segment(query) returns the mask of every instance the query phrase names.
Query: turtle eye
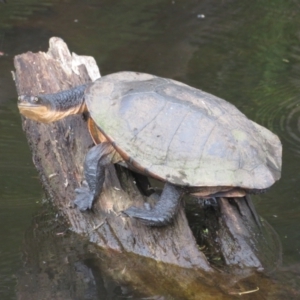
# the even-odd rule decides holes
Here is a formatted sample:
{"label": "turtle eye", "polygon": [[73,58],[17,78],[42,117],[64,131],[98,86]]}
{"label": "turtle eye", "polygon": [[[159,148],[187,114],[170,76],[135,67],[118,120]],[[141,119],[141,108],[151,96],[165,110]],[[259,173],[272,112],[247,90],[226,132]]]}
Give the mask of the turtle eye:
{"label": "turtle eye", "polygon": [[36,104],[40,103],[40,98],[38,97],[33,96],[32,98],[31,96],[31,102],[34,104]]}
{"label": "turtle eye", "polygon": [[31,96],[27,95],[20,95],[18,98],[18,103],[20,104],[24,103],[22,104],[28,103],[35,104],[39,103],[39,101],[38,97]]}

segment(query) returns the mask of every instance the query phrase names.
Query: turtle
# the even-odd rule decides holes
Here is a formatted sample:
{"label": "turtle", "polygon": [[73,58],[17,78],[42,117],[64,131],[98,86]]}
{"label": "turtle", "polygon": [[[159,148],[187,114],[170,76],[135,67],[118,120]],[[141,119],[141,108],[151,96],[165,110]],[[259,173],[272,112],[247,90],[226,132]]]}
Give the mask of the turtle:
{"label": "turtle", "polygon": [[152,209],[132,206],[123,211],[125,215],[139,220],[149,226],[164,226],[172,222],[180,205],[182,196],[187,193],[193,196],[205,198],[218,197],[242,197],[250,193],[263,192],[281,177],[281,159],[282,147],[279,138],[266,128],[250,120],[232,104],[218,97],[175,80],[138,72],[124,71],[103,76],[93,82],[53,94],[42,94],[35,96],[21,95],[18,101],[18,107],[21,114],[36,121],[47,123],[56,121],[72,114],[89,113],[88,127],[96,144],[87,152],[84,164],[84,174],[87,184],[76,189],[75,205],[82,211],[90,210],[101,192],[105,176],[105,167],[111,163],[119,163],[140,174],[163,181],[164,185],[159,199]]}

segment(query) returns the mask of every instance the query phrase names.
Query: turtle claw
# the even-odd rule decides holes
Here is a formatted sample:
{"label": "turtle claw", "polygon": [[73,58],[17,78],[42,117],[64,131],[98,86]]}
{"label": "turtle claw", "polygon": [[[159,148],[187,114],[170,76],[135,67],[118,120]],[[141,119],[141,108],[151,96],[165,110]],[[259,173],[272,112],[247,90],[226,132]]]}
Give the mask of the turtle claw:
{"label": "turtle claw", "polygon": [[76,197],[74,201],[75,205],[82,211],[85,211],[92,208],[93,200],[94,202],[94,197],[87,185],[84,185],[80,188],[75,189]]}

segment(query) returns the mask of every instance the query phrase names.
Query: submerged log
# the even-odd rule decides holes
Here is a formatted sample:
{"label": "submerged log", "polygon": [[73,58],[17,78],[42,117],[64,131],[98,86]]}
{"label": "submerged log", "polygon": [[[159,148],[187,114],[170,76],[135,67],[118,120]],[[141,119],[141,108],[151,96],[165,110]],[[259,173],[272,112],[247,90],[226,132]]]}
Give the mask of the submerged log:
{"label": "submerged log", "polygon": [[[34,165],[38,171],[45,192],[69,223],[73,231],[87,238],[91,242],[99,246],[125,253],[130,252],[159,261],[187,268],[195,268],[206,283],[213,282],[216,271],[200,249],[189,226],[183,205],[172,224],[163,228],[153,228],[145,226],[137,221],[124,216],[121,211],[133,205],[142,207],[148,198],[142,195],[131,172],[121,167],[109,166],[106,171],[106,178],[103,191],[92,211],[81,213],[73,204],[74,190],[83,183],[83,163],[85,155],[93,143],[87,128],[85,116],[77,115],[49,124],[42,124],[22,117],[22,123],[32,152]],[[271,270],[280,259],[280,247],[275,235],[260,220],[249,197],[228,199],[222,198],[218,199],[213,209],[202,210],[204,216],[200,231],[205,230],[202,239],[211,253],[217,253],[225,266],[261,270]],[[70,54],[66,44],[60,38],[51,38],[48,53],[33,53],[29,52],[15,57],[15,79],[18,95],[36,95],[42,93],[52,93],[95,80],[100,74],[94,58]]]}

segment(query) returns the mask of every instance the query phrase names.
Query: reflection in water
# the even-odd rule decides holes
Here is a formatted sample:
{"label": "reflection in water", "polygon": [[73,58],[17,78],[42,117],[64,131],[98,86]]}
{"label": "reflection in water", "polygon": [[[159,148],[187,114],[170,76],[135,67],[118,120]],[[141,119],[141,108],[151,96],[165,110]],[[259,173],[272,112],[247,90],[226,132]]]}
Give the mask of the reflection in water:
{"label": "reflection in water", "polygon": [[13,27],[13,23],[20,21],[25,21],[30,20],[33,14],[37,12],[41,14],[47,12],[53,4],[53,2],[57,2],[57,0],[4,0],[0,0],[0,5],[2,1],[2,3],[6,3],[5,5],[1,5],[0,10],[0,31],[3,31]]}
{"label": "reflection in water", "polygon": [[225,271],[221,276],[215,275],[211,281],[209,274],[204,278],[195,268],[185,269],[171,265],[167,265],[130,253],[106,250],[101,249],[78,236],[68,231],[60,218],[55,217],[55,212],[45,205],[33,219],[32,226],[26,232],[23,246],[24,260],[24,266],[17,275],[17,295],[19,299],[27,300],[42,299],[62,299],[67,300],[79,299],[102,300],[131,299],[140,300],[144,299],[171,300],[231,300],[233,295],[252,293],[250,298],[245,299],[260,300],[299,299],[300,292],[296,287],[300,278],[291,278],[291,274],[296,275],[299,270],[297,265],[291,266],[280,271],[276,276],[268,276],[258,273],[248,276],[239,272],[235,275],[226,275]]}
{"label": "reflection in water", "polygon": [[277,78],[266,88],[260,89],[261,96],[264,96],[264,101],[261,101],[261,104],[256,113],[257,119],[261,121],[266,126],[270,128],[279,134],[285,144],[285,149],[291,150],[298,158],[300,155],[300,86],[299,82],[300,72],[300,47],[298,46],[300,42],[299,33],[295,32],[297,36],[293,36],[293,40],[288,40],[289,43],[286,55],[282,58],[282,62],[286,65],[284,74],[279,74],[286,77],[283,78]]}

